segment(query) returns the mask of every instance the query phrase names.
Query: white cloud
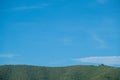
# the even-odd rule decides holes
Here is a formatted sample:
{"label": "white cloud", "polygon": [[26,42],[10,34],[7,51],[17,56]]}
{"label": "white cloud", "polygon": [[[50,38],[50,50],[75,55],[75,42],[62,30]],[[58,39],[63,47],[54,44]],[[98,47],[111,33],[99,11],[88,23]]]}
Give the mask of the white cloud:
{"label": "white cloud", "polygon": [[0,54],[0,58],[12,58],[16,56],[15,54]]}
{"label": "white cloud", "polygon": [[73,59],[80,62],[90,63],[99,64],[113,65],[120,65],[120,56],[94,56],[96,57],[91,57],[79,58]]}

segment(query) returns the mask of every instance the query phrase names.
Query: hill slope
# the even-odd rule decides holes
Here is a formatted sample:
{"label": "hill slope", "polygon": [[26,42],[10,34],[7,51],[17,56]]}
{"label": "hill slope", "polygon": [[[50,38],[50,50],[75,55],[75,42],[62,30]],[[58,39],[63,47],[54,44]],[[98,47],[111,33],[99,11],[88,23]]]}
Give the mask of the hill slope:
{"label": "hill slope", "polygon": [[44,67],[36,66],[20,65],[3,65],[5,66],[0,66],[0,80],[120,80],[120,68],[117,68],[105,66],[76,66],[60,67]]}

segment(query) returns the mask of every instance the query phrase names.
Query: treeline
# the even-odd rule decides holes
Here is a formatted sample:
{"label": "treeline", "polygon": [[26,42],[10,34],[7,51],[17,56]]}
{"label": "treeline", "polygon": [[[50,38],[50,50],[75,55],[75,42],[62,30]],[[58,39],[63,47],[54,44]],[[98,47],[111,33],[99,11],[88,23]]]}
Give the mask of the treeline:
{"label": "treeline", "polygon": [[3,65],[5,66],[0,66],[0,80],[120,80],[120,68],[116,68],[103,65],[97,66],[76,66],[60,67],[46,67],[36,66],[20,65]]}

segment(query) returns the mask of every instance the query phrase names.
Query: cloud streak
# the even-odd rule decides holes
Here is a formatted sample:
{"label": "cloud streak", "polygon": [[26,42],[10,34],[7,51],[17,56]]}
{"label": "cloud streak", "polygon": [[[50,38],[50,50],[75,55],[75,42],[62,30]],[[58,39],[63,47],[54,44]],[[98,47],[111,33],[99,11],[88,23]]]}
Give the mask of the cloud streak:
{"label": "cloud streak", "polygon": [[97,2],[101,4],[104,4],[108,1],[106,0],[96,0]]}
{"label": "cloud streak", "polygon": [[62,39],[60,40],[62,41],[64,45],[71,45],[73,40],[71,38],[65,37]]}
{"label": "cloud streak", "polygon": [[87,63],[101,64],[112,65],[120,65],[120,56],[94,56],[96,57],[91,57],[79,58],[73,59],[76,61]]}
{"label": "cloud streak", "polygon": [[13,10],[11,11],[22,11],[29,10],[40,9],[45,8],[50,5],[46,4],[40,4],[42,5],[39,5],[35,6],[37,5],[29,6],[22,6],[16,7],[5,11]]}
{"label": "cloud streak", "polygon": [[24,6],[22,7],[17,7],[12,10],[16,10],[21,11],[23,10],[27,10],[34,9],[39,9],[44,7],[38,6]]}
{"label": "cloud streak", "polygon": [[16,56],[15,54],[0,54],[0,58],[12,58]]}
{"label": "cloud streak", "polygon": [[94,33],[94,37],[93,35],[95,41],[99,43],[99,48],[105,48],[105,42],[100,38],[96,35]]}

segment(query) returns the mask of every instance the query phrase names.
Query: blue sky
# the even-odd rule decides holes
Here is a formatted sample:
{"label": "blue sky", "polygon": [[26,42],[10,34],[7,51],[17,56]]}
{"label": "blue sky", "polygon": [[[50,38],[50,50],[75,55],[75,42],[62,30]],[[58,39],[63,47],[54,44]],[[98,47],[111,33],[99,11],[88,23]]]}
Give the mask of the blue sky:
{"label": "blue sky", "polygon": [[32,65],[55,66],[75,65],[84,64],[99,64],[103,63],[107,65],[118,66],[120,65],[120,49],[119,51],[120,44],[119,46],[120,38],[119,36],[120,32],[120,11],[119,0],[1,0],[0,3],[0,64],[27,64]]}

